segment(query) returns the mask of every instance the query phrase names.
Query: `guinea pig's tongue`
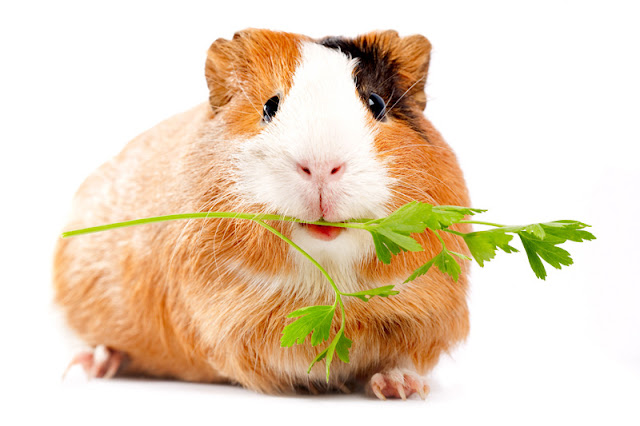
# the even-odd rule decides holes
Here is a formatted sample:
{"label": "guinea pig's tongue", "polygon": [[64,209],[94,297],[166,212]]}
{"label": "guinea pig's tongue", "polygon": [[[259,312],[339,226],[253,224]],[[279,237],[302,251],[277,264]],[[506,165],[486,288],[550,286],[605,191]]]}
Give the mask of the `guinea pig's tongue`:
{"label": "guinea pig's tongue", "polygon": [[308,224],[302,224],[309,232],[313,237],[324,241],[330,241],[336,238],[345,228],[338,227],[318,225]]}

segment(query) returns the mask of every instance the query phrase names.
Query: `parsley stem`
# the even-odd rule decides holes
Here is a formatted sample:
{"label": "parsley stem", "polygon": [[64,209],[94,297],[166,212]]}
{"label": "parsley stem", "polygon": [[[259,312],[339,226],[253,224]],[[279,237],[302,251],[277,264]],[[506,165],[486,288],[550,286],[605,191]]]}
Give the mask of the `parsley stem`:
{"label": "parsley stem", "polygon": [[341,326],[339,331],[342,330],[344,330],[345,326],[345,321],[346,315],[344,305],[341,297],[340,294],[336,294],[337,299],[339,302],[341,310]]}
{"label": "parsley stem", "polygon": [[340,223],[336,223],[321,221],[316,221],[310,222],[295,218],[280,215],[260,214],[250,214],[234,212],[199,212],[197,213],[173,214],[119,222],[98,226],[68,231],[62,234],[63,238],[120,228],[138,225],[183,219],[224,218],[251,220],[268,230],[290,245],[315,265],[329,282],[336,294],[336,302],[340,304],[344,326],[344,306],[340,296],[342,294],[333,280],[326,270],[310,255],[290,239],[271,226],[264,222],[264,220],[287,221],[292,222],[313,224],[323,226],[331,226],[348,228],[365,229],[364,223],[370,221],[370,219],[358,219]]}
{"label": "parsley stem", "polygon": [[432,232],[436,235],[440,242],[442,246],[443,250],[447,251],[446,246],[446,245],[443,239],[436,230],[432,230]]}
{"label": "parsley stem", "polygon": [[339,297],[340,292],[337,286],[333,280],[327,272],[316,260],[300,247],[287,237],[274,228],[269,225],[261,220],[252,219],[257,223],[271,232],[289,244],[298,251],[316,266],[329,282],[334,290],[342,308],[342,302]]}
{"label": "parsley stem", "polygon": [[[254,221],[280,238],[292,246],[315,265],[330,283],[335,292],[336,297],[333,304],[334,310],[339,303],[341,315],[341,326],[331,342],[329,343],[329,347],[334,344],[335,339],[340,339],[341,333],[344,334],[344,330],[346,325],[346,314],[344,304],[341,297],[341,293],[333,280],[324,268],[312,257],[292,241],[277,230],[261,220],[254,219]],[[329,382],[330,368],[330,359],[326,359],[326,381]],[[308,373],[315,362],[315,361],[314,360],[309,367]]]}
{"label": "parsley stem", "polygon": [[461,237],[465,235],[465,233],[460,232],[446,228],[447,229],[442,229],[442,231],[450,233]]}
{"label": "parsley stem", "polygon": [[341,227],[346,228],[365,229],[364,223],[370,219],[360,219],[343,222],[306,221],[296,218],[286,216],[266,214],[250,214],[234,212],[199,212],[197,213],[173,214],[169,215],[157,216],[108,224],[69,231],[62,233],[63,238],[120,228],[138,225],[182,219],[224,218],[251,220],[257,221],[264,220],[284,221],[311,224],[323,226]]}
{"label": "parsley stem", "polygon": [[462,223],[473,224],[484,225],[502,228],[502,227],[506,227],[506,225],[498,224],[489,222],[470,220],[462,220],[457,223]]}

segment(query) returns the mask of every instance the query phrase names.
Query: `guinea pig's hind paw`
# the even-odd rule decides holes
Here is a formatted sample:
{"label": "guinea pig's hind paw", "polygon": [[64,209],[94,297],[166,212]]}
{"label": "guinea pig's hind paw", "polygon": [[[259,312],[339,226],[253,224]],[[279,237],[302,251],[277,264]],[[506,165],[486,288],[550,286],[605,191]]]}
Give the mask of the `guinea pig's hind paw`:
{"label": "guinea pig's hind paw", "polygon": [[84,351],[75,355],[63,373],[63,379],[71,368],[75,365],[81,365],[89,379],[98,378],[111,378],[116,374],[124,358],[124,353],[107,347],[103,345],[98,345],[91,351]]}
{"label": "guinea pig's hind paw", "polygon": [[406,370],[397,369],[394,369],[375,374],[371,377],[367,390],[371,392],[377,397],[382,400],[389,398],[400,398],[404,400],[415,393],[419,395],[423,401],[430,390],[426,380],[414,372]]}

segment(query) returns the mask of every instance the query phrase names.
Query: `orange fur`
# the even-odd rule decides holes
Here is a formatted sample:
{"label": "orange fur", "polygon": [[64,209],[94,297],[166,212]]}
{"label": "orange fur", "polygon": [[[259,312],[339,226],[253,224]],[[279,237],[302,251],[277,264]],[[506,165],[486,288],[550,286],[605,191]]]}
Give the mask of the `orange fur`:
{"label": "orange fur", "polygon": [[[206,382],[234,382],[262,392],[276,393],[325,387],[322,364],[306,375],[306,366],[321,348],[302,345],[281,349],[279,341],[288,313],[303,306],[332,303],[332,291],[328,285],[313,301],[298,294],[266,293],[250,283],[238,266],[256,276],[281,278],[295,269],[286,244],[256,224],[240,220],[214,219],[170,222],[111,231],[59,241],[55,256],[54,284],[57,304],[62,308],[72,329],[90,345],[103,344],[127,353],[131,361],[122,372]],[[209,49],[205,72],[210,91],[210,103],[176,116],[135,138],[116,158],[102,166],[79,188],[69,229],[148,216],[193,211],[265,211],[265,206],[247,204],[231,191],[230,159],[239,138],[258,134],[262,103],[278,92],[287,93],[298,58],[298,43],[307,37],[261,30],[246,30],[230,40],[218,40]],[[375,298],[367,303],[346,299],[346,333],[354,341],[349,364],[333,362],[330,387],[368,378],[386,368],[412,365],[423,374],[433,367],[441,354],[468,334],[466,263],[457,283],[435,269],[414,282],[398,286],[401,294],[388,298]],[[381,124],[374,143],[380,159],[388,163],[394,182],[391,210],[413,199],[438,204],[468,205],[467,191],[454,154],[428,120],[422,117],[419,124],[428,141],[403,123],[391,120]],[[425,107],[424,85],[429,59],[430,43],[422,36],[400,38],[394,31],[363,35],[358,42],[381,44],[401,66],[401,80],[418,111]],[[357,270],[361,288],[401,282],[417,267],[439,251],[439,242],[428,233],[416,237],[427,249],[422,253],[403,253],[385,266],[371,256]],[[464,253],[464,246],[451,235],[445,234],[448,247]],[[285,234],[291,229],[287,224],[271,223]]]}

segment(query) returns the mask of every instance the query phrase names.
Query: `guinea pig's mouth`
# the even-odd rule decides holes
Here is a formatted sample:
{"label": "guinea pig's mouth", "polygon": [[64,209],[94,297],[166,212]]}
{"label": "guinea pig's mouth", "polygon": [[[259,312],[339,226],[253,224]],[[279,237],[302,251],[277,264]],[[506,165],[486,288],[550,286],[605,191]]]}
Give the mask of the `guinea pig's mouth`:
{"label": "guinea pig's mouth", "polygon": [[313,237],[317,239],[325,241],[329,241],[333,240],[339,236],[346,228],[327,225],[320,225],[301,223],[300,225]]}

